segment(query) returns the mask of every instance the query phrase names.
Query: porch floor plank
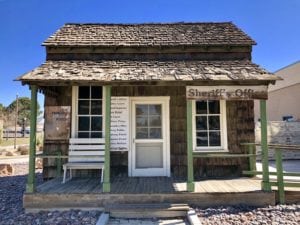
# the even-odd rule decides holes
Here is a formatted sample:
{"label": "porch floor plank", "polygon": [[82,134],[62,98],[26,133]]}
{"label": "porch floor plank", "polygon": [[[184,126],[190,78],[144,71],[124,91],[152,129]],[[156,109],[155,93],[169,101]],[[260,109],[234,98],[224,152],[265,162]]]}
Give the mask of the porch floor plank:
{"label": "porch floor plank", "polygon": [[[111,193],[118,194],[133,194],[144,193],[148,194],[159,193],[171,193],[186,192],[186,183],[181,180],[174,180],[173,178],[161,177],[119,177],[111,179]],[[45,182],[37,187],[37,193],[65,193],[69,194],[76,193],[84,194],[93,193],[102,193],[102,185],[98,178],[74,178],[64,184],[61,184],[62,178],[56,178]],[[213,180],[195,181],[195,192],[200,193],[234,193],[245,192],[260,191],[260,180],[249,178],[239,178],[235,179]]]}

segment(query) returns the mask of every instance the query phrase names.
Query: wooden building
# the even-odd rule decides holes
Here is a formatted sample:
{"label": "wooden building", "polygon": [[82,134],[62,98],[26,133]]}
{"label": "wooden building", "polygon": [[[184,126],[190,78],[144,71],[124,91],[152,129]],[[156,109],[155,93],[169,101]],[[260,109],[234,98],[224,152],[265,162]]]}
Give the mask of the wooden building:
{"label": "wooden building", "polygon": [[[254,100],[259,98],[264,116],[268,85],[275,82],[278,78],[252,62],[251,58],[252,46],[256,44],[252,39],[231,22],[224,23],[179,23],[157,24],[66,24],[46,40],[43,44],[46,49],[46,61],[40,66],[18,78],[22,83],[30,86],[33,100],[32,108],[35,112],[36,91],[41,91],[45,96],[45,129],[44,154],[65,156],[63,163],[67,161],[70,138],[82,138],[105,139],[105,151],[103,192],[110,192],[110,180],[115,177],[173,177],[187,180],[187,191],[194,191],[194,178],[223,177],[236,177],[249,168],[249,158],[240,156],[248,152],[240,144],[246,142],[254,142]],[[45,179],[50,179],[56,176],[57,161],[49,156],[44,162],[43,174]],[[29,177],[27,191],[32,192],[35,188],[33,173],[35,153],[34,145],[35,137],[32,131],[31,144],[31,173]],[[92,170],[79,171],[78,176],[94,175]],[[34,131],[35,122],[34,113],[31,123]],[[263,127],[266,120],[262,117]]]}

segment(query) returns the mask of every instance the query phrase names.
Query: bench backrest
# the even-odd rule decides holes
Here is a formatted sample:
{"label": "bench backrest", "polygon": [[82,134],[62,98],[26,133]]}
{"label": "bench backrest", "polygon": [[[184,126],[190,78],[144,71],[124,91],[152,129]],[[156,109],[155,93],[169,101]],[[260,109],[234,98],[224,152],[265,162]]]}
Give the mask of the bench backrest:
{"label": "bench backrest", "polygon": [[69,141],[69,162],[104,162],[105,154],[105,139],[103,138],[70,138]]}

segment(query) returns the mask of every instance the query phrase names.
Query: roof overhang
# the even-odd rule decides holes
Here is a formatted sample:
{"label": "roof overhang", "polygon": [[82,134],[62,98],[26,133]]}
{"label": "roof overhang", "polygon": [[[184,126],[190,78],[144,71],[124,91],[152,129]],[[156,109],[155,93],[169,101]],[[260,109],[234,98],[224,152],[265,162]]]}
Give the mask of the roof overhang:
{"label": "roof overhang", "polygon": [[222,60],[214,61],[192,60],[134,60],[108,60],[88,61],[84,60],[62,61],[52,61],[48,60],[40,66],[16,79],[20,81],[24,84],[37,84],[45,86],[80,84],[90,84],[133,85],[160,85],[173,84],[182,85],[201,84],[206,85],[227,84],[239,84],[243,85],[248,84],[250,85],[275,83],[276,80],[282,79],[270,73],[248,60]]}

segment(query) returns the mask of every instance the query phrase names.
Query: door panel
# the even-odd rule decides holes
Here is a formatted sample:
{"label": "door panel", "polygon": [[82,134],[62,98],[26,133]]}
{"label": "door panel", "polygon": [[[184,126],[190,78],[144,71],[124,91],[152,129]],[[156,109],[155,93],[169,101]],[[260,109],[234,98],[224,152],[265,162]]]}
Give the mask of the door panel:
{"label": "door panel", "polygon": [[137,143],[136,146],[136,167],[137,169],[158,168],[163,168],[163,144],[161,143]]}
{"label": "door panel", "polygon": [[156,100],[145,99],[143,100],[132,101],[132,136],[133,140],[132,151],[132,168],[131,172],[132,176],[169,176],[169,161],[168,146],[167,130],[169,118],[168,113],[168,101]]}

